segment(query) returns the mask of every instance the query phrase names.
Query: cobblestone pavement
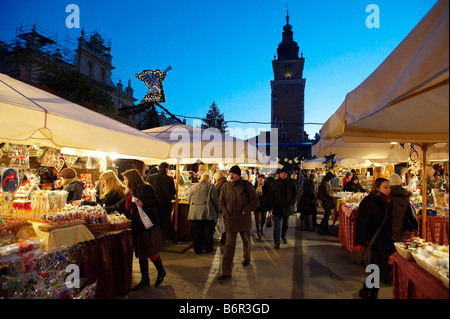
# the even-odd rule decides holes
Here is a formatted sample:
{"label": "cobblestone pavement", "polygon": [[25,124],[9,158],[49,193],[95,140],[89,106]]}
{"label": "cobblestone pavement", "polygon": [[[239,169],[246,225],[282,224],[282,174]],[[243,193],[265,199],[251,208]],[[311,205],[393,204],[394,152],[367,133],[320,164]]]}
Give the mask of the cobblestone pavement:
{"label": "cobblestone pavement", "polygon": [[[167,273],[163,283],[157,289],[153,286],[158,272],[150,262],[151,286],[132,292],[128,295],[128,299],[359,299],[358,292],[367,276],[363,267],[352,264],[350,254],[340,243],[336,236],[322,236],[314,232],[300,231],[300,217],[294,214],[289,221],[287,244],[281,244],[280,249],[274,249],[272,228],[265,228],[262,242],[256,241],[256,230],[251,230],[252,248],[250,265],[243,267],[242,242],[238,236],[232,279],[222,284],[216,280],[221,274],[221,259],[224,247],[216,245],[213,253],[196,255],[191,247],[183,253],[171,252],[171,247],[160,253]],[[382,283],[379,294],[379,299],[392,299],[392,287]],[[141,280],[138,260],[134,259],[132,279],[132,287]],[[180,243],[181,247],[189,247],[189,243]],[[333,229],[336,234],[338,225]]]}

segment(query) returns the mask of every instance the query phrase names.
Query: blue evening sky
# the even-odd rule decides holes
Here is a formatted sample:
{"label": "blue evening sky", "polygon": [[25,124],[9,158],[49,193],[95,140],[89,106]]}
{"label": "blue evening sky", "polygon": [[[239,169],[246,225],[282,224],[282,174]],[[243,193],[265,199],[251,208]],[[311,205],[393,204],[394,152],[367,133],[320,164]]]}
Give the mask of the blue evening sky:
{"label": "blue evening sky", "polygon": [[[270,82],[273,78],[272,61],[282,37],[283,27],[286,23],[286,2],[288,6],[294,38],[305,58],[304,76],[306,80],[305,99],[305,122],[324,123],[340,105],[348,92],[357,87],[383,61],[435,4],[437,0],[356,0],[340,1],[260,0],[256,1],[216,0],[103,1],[97,0],[0,0],[0,40],[13,40],[20,25],[31,25],[35,23],[49,31],[58,34],[58,41],[64,43],[66,31],[67,5],[77,4],[80,11],[80,25],[88,33],[97,30],[112,39],[113,72],[115,84],[120,78],[125,87],[130,77],[138,104],[147,92],[146,85],[133,75],[147,69],[164,69],[170,64],[173,69],[168,74],[163,84],[166,97],[165,107],[175,114],[203,118],[214,100],[227,121],[270,122],[271,100]],[[369,4],[375,4],[379,7],[380,28],[367,28],[365,19],[372,13],[365,10]],[[233,136],[240,127],[250,133],[261,128],[270,128],[270,125],[228,123]],[[305,130],[312,139],[321,125],[305,125]],[[67,29],[69,39],[79,38],[81,29]],[[193,124],[192,119],[187,119],[187,124]]]}

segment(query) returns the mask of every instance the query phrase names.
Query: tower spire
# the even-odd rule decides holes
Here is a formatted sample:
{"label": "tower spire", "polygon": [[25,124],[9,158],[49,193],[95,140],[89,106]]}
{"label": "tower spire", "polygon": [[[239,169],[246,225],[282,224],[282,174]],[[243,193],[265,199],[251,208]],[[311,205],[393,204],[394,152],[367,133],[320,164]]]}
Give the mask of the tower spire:
{"label": "tower spire", "polygon": [[287,5],[285,5],[287,9],[286,19],[286,23],[289,24],[289,17],[290,19],[289,14],[288,7],[288,3],[285,4]]}

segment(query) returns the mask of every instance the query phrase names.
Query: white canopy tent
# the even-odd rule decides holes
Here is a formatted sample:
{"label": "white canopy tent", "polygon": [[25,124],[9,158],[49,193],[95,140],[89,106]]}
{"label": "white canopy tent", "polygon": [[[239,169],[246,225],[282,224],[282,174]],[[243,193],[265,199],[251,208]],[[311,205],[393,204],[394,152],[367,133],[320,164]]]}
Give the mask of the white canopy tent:
{"label": "white canopy tent", "polygon": [[[348,93],[343,103],[333,115],[326,121],[320,132],[321,138],[326,140],[341,139],[346,142],[363,143],[381,143],[400,142],[413,143],[420,146],[423,152],[422,161],[427,163],[427,150],[430,143],[448,143],[449,136],[449,0],[440,0],[375,71],[354,90]],[[426,203],[427,186],[426,184],[427,174],[425,169],[423,179],[422,201]],[[423,205],[423,235],[425,238],[426,205]]]}
{"label": "white canopy tent", "polygon": [[[208,129],[204,129],[183,124],[174,124],[166,126],[143,130],[146,134],[164,141],[170,144],[171,148],[166,161],[172,164],[190,164],[198,162],[209,163],[248,164],[259,165],[268,164],[269,158],[258,151],[256,147],[246,141],[220,133],[218,130]],[[154,159],[148,159],[144,162],[151,164],[159,161]]]}
{"label": "white canopy tent", "polygon": [[117,157],[147,157],[166,158],[170,149],[170,144],[146,134],[134,128],[74,103],[3,74],[0,74],[0,117],[2,121],[0,128],[0,141],[18,144],[36,144],[58,148],[70,148],[72,153],[79,155],[87,154],[87,151],[93,151],[118,154]]}

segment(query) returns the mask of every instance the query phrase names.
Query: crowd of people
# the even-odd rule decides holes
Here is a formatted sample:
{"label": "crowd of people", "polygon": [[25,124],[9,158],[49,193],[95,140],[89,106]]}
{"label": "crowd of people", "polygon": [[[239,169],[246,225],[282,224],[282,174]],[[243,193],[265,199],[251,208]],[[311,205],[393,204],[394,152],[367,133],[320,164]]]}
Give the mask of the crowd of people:
{"label": "crowd of people", "polygon": [[[251,258],[251,243],[250,232],[253,226],[253,217],[258,241],[262,241],[265,228],[272,227],[274,249],[280,249],[280,244],[287,244],[287,235],[290,215],[300,213],[301,231],[316,231],[321,235],[330,235],[329,220],[335,204],[332,182],[337,177],[331,172],[327,172],[320,182],[314,172],[303,170],[297,178],[292,178],[285,167],[275,174],[267,176],[257,173],[252,184],[248,179],[249,174],[236,165],[230,168],[227,176],[220,170],[213,174],[189,172],[188,177],[192,184],[188,194],[189,211],[188,218],[191,224],[191,233],[193,240],[193,249],[196,254],[211,253],[214,249],[214,234],[218,229],[221,234],[218,244],[223,244],[222,275],[217,278],[220,283],[231,279],[237,238],[238,233],[243,243],[243,266],[249,266]],[[139,260],[142,281],[131,290],[136,290],[149,285],[149,258],[158,271],[155,288],[162,283],[166,274],[159,252],[163,250],[169,232],[172,203],[176,193],[174,179],[169,174],[169,164],[164,162],[144,175],[134,168],[121,173],[122,182],[113,170],[107,170],[100,175],[95,201],[81,200],[83,186],[75,170],[68,168],[62,170],[59,175],[61,188],[69,191],[68,202],[74,205],[102,205],[108,213],[116,211],[125,214],[131,222],[135,255]],[[387,282],[391,280],[392,271],[387,260],[395,250],[393,242],[405,240],[407,232],[417,231],[417,226],[411,218],[414,214],[409,203],[411,193],[401,186],[402,180],[398,174],[392,174],[389,179],[377,178],[369,192],[360,185],[357,173],[353,170],[345,174],[342,191],[368,193],[360,203],[356,231],[355,251],[371,249],[371,261],[380,267],[382,281]],[[368,288],[365,283],[359,293],[361,298],[377,298],[378,288]],[[322,207],[324,214],[319,225],[317,219],[317,207]]]}

